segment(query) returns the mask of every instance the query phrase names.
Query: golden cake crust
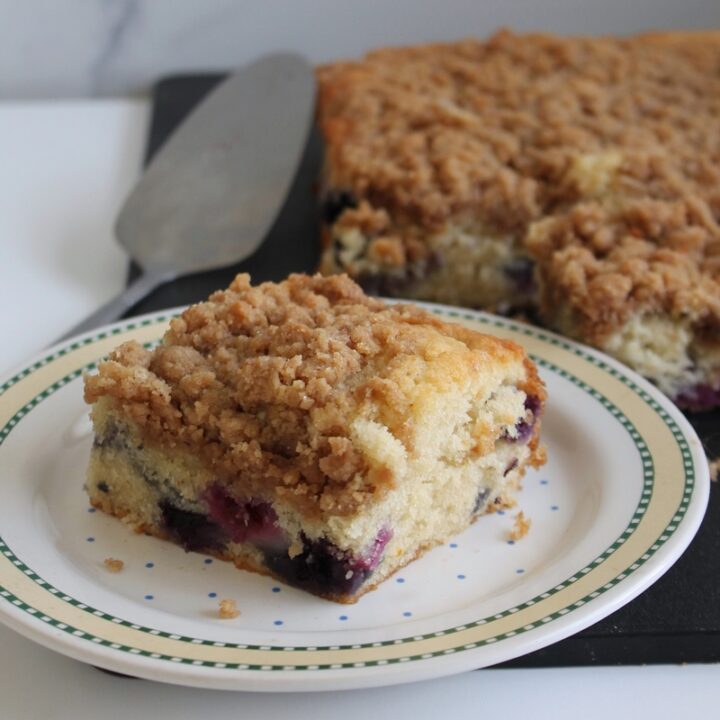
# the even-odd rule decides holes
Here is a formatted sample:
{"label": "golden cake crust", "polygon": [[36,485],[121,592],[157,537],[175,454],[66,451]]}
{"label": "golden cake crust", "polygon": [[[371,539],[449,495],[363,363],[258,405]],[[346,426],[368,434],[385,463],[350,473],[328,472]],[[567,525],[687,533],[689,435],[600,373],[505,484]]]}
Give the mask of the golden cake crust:
{"label": "golden cake crust", "polygon": [[[214,293],[207,302],[193,306],[171,322],[162,344],[151,352],[133,342],[122,345],[85,382],[85,400],[91,404],[104,397],[112,400],[119,416],[135,424],[147,442],[195,451],[221,480],[241,477],[254,497],[281,496],[305,513],[352,514],[368,499],[380,497],[394,486],[392,473],[370,471],[351,441],[350,420],[363,416],[379,421],[411,451],[417,407],[426,395],[482,376],[486,370],[514,368],[521,377],[520,388],[544,402],[545,392],[534,367],[518,345],[440,321],[421,309],[407,305],[388,306],[366,296],[349,278],[293,275],[283,283],[251,287],[248,275],[239,275],[227,290]],[[531,447],[540,462],[536,437]]]}

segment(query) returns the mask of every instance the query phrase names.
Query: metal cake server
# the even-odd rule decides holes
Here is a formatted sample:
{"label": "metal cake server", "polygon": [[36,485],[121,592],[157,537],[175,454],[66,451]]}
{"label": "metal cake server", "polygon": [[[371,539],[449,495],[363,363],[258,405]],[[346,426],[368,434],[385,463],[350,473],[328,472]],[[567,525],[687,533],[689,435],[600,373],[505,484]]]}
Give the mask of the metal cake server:
{"label": "metal cake server", "polygon": [[115,225],[116,238],[143,272],[122,292],[64,335],[63,340],[117,319],[159,285],[185,274],[224,267],[247,258],[259,247],[281,209],[299,165],[312,126],[315,88],[314,70],[302,57],[292,54],[274,54],[249,65],[223,82],[199,105],[160,150],[124,204]]}

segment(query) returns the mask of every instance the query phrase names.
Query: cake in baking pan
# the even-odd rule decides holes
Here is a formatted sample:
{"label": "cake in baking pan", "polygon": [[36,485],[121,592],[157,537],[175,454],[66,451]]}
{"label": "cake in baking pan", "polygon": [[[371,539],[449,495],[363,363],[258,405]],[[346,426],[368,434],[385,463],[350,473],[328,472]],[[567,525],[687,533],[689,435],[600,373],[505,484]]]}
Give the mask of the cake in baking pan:
{"label": "cake in baking pan", "polygon": [[325,273],[345,272],[373,293],[533,314],[541,323],[608,352],[645,375],[683,407],[702,409],[720,405],[720,32],[655,34],[624,38],[570,38],[502,32],[487,40],[378,50],[357,61],[341,62],[319,68],[318,120],[326,143],[322,183],[324,247],[320,270]]}

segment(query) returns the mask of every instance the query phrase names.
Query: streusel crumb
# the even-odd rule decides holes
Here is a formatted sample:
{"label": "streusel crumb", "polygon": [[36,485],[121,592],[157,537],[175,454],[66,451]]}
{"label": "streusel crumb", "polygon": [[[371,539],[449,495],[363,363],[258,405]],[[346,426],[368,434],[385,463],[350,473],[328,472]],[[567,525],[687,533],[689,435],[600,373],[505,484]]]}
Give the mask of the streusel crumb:
{"label": "streusel crumb", "polygon": [[219,601],[219,609],[218,614],[221,619],[232,619],[236,618],[242,613],[237,609],[235,600],[229,599],[223,599]]}
{"label": "streusel crumb", "polygon": [[117,573],[123,570],[124,566],[124,561],[114,558],[109,557],[104,560],[104,565],[110,573]]}
{"label": "streusel crumb", "polygon": [[526,245],[546,280],[542,300],[542,311],[549,316],[565,303],[573,308],[578,329],[586,341],[598,343],[636,312],[662,314],[678,320],[683,319],[706,328],[707,334],[720,331],[720,228],[704,204],[698,200],[645,200],[630,200],[620,207],[610,207],[597,203],[580,204],[567,213],[535,224],[528,234]]}
{"label": "streusel crumb", "polygon": [[529,531],[531,526],[531,519],[526,517],[522,511],[519,511],[515,517],[513,526],[509,533],[509,539],[513,541],[519,540],[525,537]]}
{"label": "streusel crumb", "polygon": [[602,155],[613,149],[621,192],[660,199],[686,193],[717,202],[720,177],[715,139],[720,108],[720,45],[715,34],[680,34],[672,44],[660,37],[612,38],[567,38],[540,34],[520,36],[504,30],[487,41],[469,40],[455,43],[377,50],[358,62],[340,62],[320,68],[319,118],[328,143],[328,182],[390,212],[395,222],[410,219],[425,225],[437,224],[467,211],[503,232],[523,226],[561,204],[574,202],[579,195],[604,191],[603,182],[582,182],[580,172],[578,158]]}

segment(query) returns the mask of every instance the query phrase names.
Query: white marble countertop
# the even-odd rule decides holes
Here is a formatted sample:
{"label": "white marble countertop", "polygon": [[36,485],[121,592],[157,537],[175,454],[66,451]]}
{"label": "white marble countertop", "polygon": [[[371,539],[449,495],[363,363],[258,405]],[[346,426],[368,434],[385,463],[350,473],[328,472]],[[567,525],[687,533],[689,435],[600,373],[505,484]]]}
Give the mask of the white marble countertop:
{"label": "white marble countertop", "polygon": [[[153,717],[157,720],[238,717],[265,717],[364,718],[368,716],[430,718],[449,711],[456,717],[498,716],[590,720],[614,715],[644,717],[713,717],[720,705],[720,665],[522,670],[485,670],[418,684],[371,690],[285,696],[206,691],[114,677],[45,649],[0,626],[0,716],[2,720],[104,718]],[[0,303],[5,342],[0,343],[0,373],[4,374],[38,351],[122,286],[126,261],[112,241],[112,219],[139,170],[147,123],[147,102],[120,100],[53,103],[0,104],[0,249]]]}
{"label": "white marble countertop", "polygon": [[716,716],[720,692],[720,667],[686,666],[520,670],[483,670],[431,681],[369,690],[295,694],[259,694],[191,689],[132,679],[117,678],[34,645],[0,625],[0,675],[1,717],[5,720],[126,720],[130,718],[161,720],[183,720],[236,718],[339,720],[393,719],[433,720],[447,715],[456,720],[487,718],[526,718],[534,720],[606,720],[610,718],[711,718]]}
{"label": "white marble countertop", "polygon": [[155,0],[89,0],[62,2],[55,0],[0,0],[0,98],[29,98],[112,96],[146,91],[156,78],[169,73],[233,68],[269,51],[290,50],[301,52],[314,62],[359,55],[370,48],[391,44],[450,40],[470,36],[484,36],[503,26],[522,31],[592,34],[626,34],[662,28],[707,28],[720,26],[720,4],[715,0],[446,0],[365,0],[358,2],[331,0]]}

